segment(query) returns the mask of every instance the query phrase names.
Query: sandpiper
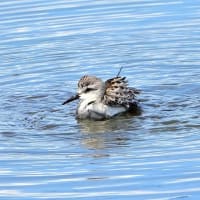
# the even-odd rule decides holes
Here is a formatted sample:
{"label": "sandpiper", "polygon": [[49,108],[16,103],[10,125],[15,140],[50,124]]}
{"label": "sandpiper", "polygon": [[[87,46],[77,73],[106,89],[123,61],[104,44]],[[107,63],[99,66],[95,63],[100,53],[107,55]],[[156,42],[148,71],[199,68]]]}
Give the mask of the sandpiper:
{"label": "sandpiper", "polygon": [[78,84],[78,89],[77,94],[71,97],[64,102],[63,105],[75,100],[78,99],[80,100],[77,110],[77,119],[88,119],[101,120],[110,118],[117,115],[121,113],[128,112],[137,113],[140,108],[138,101],[135,96],[140,92],[134,88],[128,87],[128,83],[125,77],[121,77],[117,75],[117,76],[106,81],[105,82],[95,76],[84,75],[79,81]]}

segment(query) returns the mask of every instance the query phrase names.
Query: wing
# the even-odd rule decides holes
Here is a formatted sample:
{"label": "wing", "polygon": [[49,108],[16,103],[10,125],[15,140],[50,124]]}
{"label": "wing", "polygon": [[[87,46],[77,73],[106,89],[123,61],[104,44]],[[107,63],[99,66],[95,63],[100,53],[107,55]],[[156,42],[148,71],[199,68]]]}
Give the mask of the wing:
{"label": "wing", "polygon": [[140,92],[134,88],[132,88],[128,87],[128,83],[126,79],[126,77],[115,77],[111,79],[110,79],[105,82],[106,87],[104,97],[104,103],[111,106],[115,106],[119,105],[124,106],[127,108],[129,108],[132,104],[137,102],[136,98],[134,97]]}

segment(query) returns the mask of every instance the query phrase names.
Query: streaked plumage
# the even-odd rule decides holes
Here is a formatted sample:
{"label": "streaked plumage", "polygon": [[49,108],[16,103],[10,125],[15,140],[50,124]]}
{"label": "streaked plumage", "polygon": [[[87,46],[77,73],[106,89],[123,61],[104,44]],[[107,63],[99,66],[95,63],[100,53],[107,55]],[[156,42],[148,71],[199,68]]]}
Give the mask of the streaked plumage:
{"label": "streaked plumage", "polygon": [[135,103],[136,99],[135,98],[139,91],[133,88],[128,87],[128,83],[125,77],[117,77],[110,79],[105,82],[105,88],[104,103],[111,106],[121,105],[127,107],[125,108],[129,108],[132,104],[134,100]]}
{"label": "streaked plumage", "polygon": [[78,94],[72,97],[63,103],[64,104],[68,103],[74,100],[79,98],[80,100],[77,110],[77,118],[84,119],[88,118],[91,119],[100,120],[109,118],[121,113],[129,111],[132,112],[137,112],[139,109],[138,102],[135,96],[140,92],[134,88],[128,87],[128,83],[125,77],[115,77],[110,79],[105,82],[98,78],[94,76],[83,76],[78,83]]}

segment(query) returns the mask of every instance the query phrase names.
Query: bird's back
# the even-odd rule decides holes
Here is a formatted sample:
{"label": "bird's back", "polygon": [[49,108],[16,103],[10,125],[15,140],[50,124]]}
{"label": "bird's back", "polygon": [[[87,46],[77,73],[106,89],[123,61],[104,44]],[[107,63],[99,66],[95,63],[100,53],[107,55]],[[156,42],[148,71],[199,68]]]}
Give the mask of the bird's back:
{"label": "bird's back", "polygon": [[133,104],[137,103],[136,94],[138,94],[140,92],[134,88],[132,88],[128,87],[128,83],[125,77],[116,77],[111,79],[110,79],[105,82],[106,87],[104,96],[103,100],[105,104],[112,106],[123,106],[127,109],[129,109]]}

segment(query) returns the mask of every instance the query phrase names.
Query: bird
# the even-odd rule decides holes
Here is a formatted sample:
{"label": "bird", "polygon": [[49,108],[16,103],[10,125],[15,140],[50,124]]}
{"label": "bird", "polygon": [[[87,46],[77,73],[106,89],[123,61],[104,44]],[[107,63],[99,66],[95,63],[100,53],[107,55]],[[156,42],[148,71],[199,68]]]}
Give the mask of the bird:
{"label": "bird", "polygon": [[117,76],[113,78],[106,80],[105,82],[101,79],[95,76],[91,75],[85,75],[78,81],[78,88],[77,93],[62,103],[64,105],[73,101],[79,99],[79,103],[77,108],[76,115],[78,119],[104,120],[114,117],[117,115],[128,112],[133,113],[138,113],[140,110],[139,102],[135,96],[141,92],[137,89],[128,86],[128,82],[126,77]]}

